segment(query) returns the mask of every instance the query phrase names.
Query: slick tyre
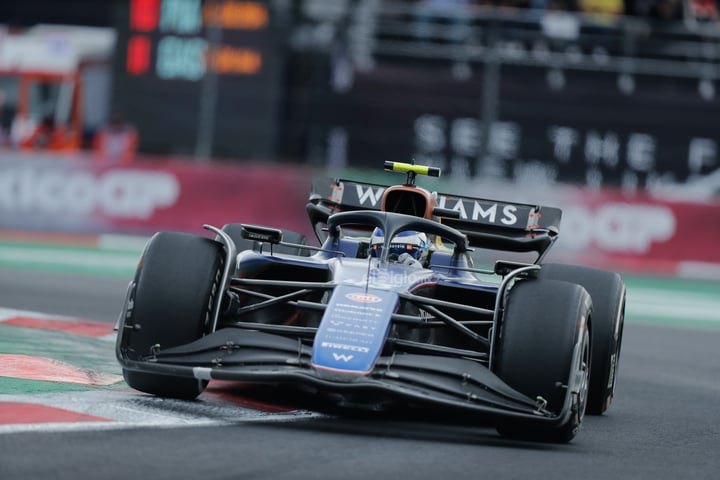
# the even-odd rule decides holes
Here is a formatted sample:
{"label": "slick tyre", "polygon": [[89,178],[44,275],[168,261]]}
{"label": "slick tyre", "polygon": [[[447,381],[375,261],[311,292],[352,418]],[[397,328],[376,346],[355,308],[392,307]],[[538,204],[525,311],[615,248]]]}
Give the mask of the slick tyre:
{"label": "slick tyre", "polygon": [[617,373],[623,333],[626,290],[623,280],[619,274],[602,270],[572,265],[547,264],[542,266],[539,278],[558,280],[579,284],[585,288],[591,296],[593,305],[592,320],[592,366],[587,413],[593,415],[603,414],[609,407],[615,395]]}
{"label": "slick tyre", "polygon": [[591,308],[590,296],[580,285],[550,280],[527,279],[516,283],[509,292],[495,351],[494,372],[511,387],[542,404],[546,402],[545,409],[557,415],[567,409],[560,423],[554,425],[541,423],[536,420],[504,419],[496,425],[499,433],[504,436],[547,442],[566,443],[574,438],[582,422],[587,400],[591,350],[588,324]]}
{"label": "slick tyre", "polygon": [[[242,237],[242,224],[225,224],[222,229],[235,243],[238,252],[255,249],[258,247],[258,243],[254,241]],[[302,245],[307,245],[307,240],[305,235],[289,230],[282,229],[282,241],[284,242]],[[275,245],[272,249],[274,253],[286,254],[300,256],[309,256],[310,252],[309,250],[283,245]],[[269,249],[266,245],[265,251],[269,252]]]}
{"label": "slick tyre", "polygon": [[[221,280],[224,257],[220,243],[207,238],[176,232],[162,232],[155,235],[149,242],[144,252],[128,297],[123,328],[118,340],[122,354],[131,360],[141,360],[152,354],[154,348],[167,348],[189,343],[202,337],[209,329],[214,305],[219,295],[218,286]],[[208,381],[123,369],[123,376],[129,386],[140,391],[164,397],[184,399],[195,399],[205,388]]]}

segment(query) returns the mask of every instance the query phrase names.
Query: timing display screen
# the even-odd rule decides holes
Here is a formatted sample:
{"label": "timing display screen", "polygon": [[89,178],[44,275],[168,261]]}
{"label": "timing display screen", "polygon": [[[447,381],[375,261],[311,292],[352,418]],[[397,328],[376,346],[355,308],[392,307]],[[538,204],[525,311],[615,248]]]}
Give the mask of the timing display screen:
{"label": "timing display screen", "polygon": [[269,12],[265,4],[255,2],[184,0],[132,0],[130,4],[129,19],[130,36],[127,40],[127,51],[126,68],[129,75],[156,75],[160,78],[199,81],[209,71],[222,75],[251,75],[260,72],[263,62],[262,51],[231,36],[226,43],[213,44],[209,42],[206,30],[217,29],[231,33],[235,31],[260,32],[268,28],[269,22]]}
{"label": "timing display screen", "polygon": [[212,124],[209,155],[224,157],[267,157],[273,155],[275,132],[282,77],[283,42],[278,41],[278,27],[268,1],[204,0],[131,0],[127,2],[119,2],[117,18],[118,44],[115,65],[114,105],[139,128],[141,153],[192,155],[197,152],[198,142],[209,141],[201,132],[204,126]]}

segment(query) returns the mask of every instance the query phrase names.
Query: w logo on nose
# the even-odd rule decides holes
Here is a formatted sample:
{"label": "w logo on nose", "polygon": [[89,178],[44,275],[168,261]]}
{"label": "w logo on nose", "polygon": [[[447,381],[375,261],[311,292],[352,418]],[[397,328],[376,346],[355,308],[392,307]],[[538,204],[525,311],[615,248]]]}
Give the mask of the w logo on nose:
{"label": "w logo on nose", "polygon": [[337,361],[343,360],[345,362],[349,362],[354,356],[355,355],[340,354],[336,353],[332,353],[334,359]]}

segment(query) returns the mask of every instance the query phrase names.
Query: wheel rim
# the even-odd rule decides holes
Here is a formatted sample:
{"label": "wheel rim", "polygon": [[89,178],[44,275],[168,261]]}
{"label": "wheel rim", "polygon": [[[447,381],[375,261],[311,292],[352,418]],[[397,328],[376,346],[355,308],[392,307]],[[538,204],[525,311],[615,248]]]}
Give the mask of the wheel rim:
{"label": "wheel rim", "polygon": [[574,374],[574,387],[572,391],[575,398],[574,406],[578,424],[581,423],[585,413],[587,402],[589,389],[590,365],[590,347],[589,334],[588,329],[584,327],[581,341],[579,354],[575,363]]}
{"label": "wheel rim", "polygon": [[624,323],[624,316],[625,302],[623,301],[619,315],[619,321],[615,341],[615,348],[613,354],[610,376],[612,374],[611,383],[610,381],[611,386],[607,394],[606,403],[605,408],[609,407],[614,398],[618,374],[618,368],[620,356]]}

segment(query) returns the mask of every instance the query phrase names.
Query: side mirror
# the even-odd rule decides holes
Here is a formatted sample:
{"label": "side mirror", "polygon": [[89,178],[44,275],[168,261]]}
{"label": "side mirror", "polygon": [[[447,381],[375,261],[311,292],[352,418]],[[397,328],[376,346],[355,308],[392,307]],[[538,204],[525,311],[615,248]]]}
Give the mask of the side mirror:
{"label": "side mirror", "polygon": [[273,244],[279,244],[282,240],[282,231],[278,229],[267,227],[253,225],[243,224],[241,234],[244,239]]}
{"label": "side mirror", "polygon": [[446,208],[434,207],[432,213],[434,216],[447,218],[458,219],[460,218],[460,213],[459,211]]}

